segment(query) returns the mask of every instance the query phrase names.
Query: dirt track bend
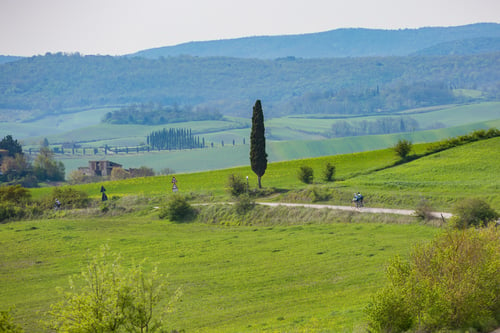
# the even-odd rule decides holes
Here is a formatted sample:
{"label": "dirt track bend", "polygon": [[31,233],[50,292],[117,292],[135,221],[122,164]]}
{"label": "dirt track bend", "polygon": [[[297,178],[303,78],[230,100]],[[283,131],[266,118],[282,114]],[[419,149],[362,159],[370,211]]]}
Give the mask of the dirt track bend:
{"label": "dirt track bend", "polygon": [[[276,203],[258,202],[258,204],[270,206],[280,206],[299,207],[303,207],[321,209],[325,208],[330,209],[353,211],[368,213],[383,213],[387,214],[408,215],[410,216],[415,214],[414,210],[395,209],[383,208],[374,208],[370,207],[354,208],[350,206],[322,205],[324,204],[311,204],[289,203]],[[451,213],[441,212],[433,212],[432,215],[438,218],[449,218],[453,215]]]}

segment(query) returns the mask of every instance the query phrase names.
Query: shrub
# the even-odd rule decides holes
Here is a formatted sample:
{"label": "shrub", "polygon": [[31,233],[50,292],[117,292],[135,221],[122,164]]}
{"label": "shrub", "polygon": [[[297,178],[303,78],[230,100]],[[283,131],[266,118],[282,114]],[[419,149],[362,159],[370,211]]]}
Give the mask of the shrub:
{"label": "shrub", "polygon": [[304,183],[306,184],[310,184],[313,182],[314,174],[313,170],[311,167],[307,166],[302,166],[299,168],[298,175],[298,179]]}
{"label": "shrub", "polygon": [[125,268],[121,263],[120,256],[107,251],[106,247],[102,247],[99,255],[94,257],[82,272],[78,284],[70,280],[70,290],[64,293],[60,288],[62,301],[52,305],[45,323],[51,331],[64,332],[158,332],[163,331],[161,317],[179,296],[179,291],[175,292],[173,299],[169,302],[161,302],[166,294],[165,279],[155,268],[149,272],[145,271],[142,265],[134,265],[130,268]]}
{"label": "shrub", "polygon": [[487,203],[480,199],[474,198],[470,198],[459,202],[454,206],[453,212],[453,216],[451,222],[453,226],[460,229],[464,229],[470,227],[478,227],[485,226],[489,223],[499,218],[499,214],[492,209]]}
{"label": "shrub", "polygon": [[0,206],[0,222],[13,219],[20,219],[24,217],[25,215],[25,211],[23,208],[3,203],[1,203]]}
{"label": "shrub", "polygon": [[179,222],[184,221],[194,216],[194,210],[188,202],[185,196],[179,195],[173,195],[171,199],[167,203],[166,207],[162,208],[160,211],[159,217],[162,219],[168,219],[171,221]]}
{"label": "shrub", "polygon": [[89,206],[91,200],[86,192],[80,191],[75,189],[71,187],[57,187],[53,189],[51,194],[43,199],[40,206],[44,209],[52,209],[54,205],[56,198],[61,202],[61,208],[66,208],[70,209],[77,208],[85,208]]}
{"label": "shrub", "polygon": [[403,159],[405,159],[411,151],[413,146],[412,142],[404,139],[399,139],[398,141],[393,148],[397,155]]}
{"label": "shrub", "polygon": [[14,321],[11,314],[11,310],[7,310],[9,311],[0,311],[0,332],[7,333],[20,333],[24,332],[24,330],[14,322]]}
{"label": "shrub", "polygon": [[129,172],[122,168],[118,167],[114,167],[111,172],[110,176],[111,180],[121,180],[131,178],[131,174]]}
{"label": "shrub", "polygon": [[237,214],[242,215],[244,215],[255,207],[255,202],[251,199],[249,195],[241,195],[235,203],[234,208]]}
{"label": "shrub", "polygon": [[329,182],[333,181],[334,179],[336,168],[335,166],[328,162],[325,166],[325,168],[323,172],[323,180]]}
{"label": "shrub", "polygon": [[129,174],[130,172],[131,177],[150,177],[155,176],[155,173],[153,169],[145,166],[141,166],[140,168],[136,169],[129,169]]}
{"label": "shrub", "polygon": [[227,189],[229,193],[233,196],[237,197],[246,192],[247,188],[247,185],[245,181],[242,176],[234,174],[230,174],[228,177],[227,185]]}
{"label": "shrub", "polygon": [[415,216],[420,219],[426,221],[432,220],[434,217],[432,213],[433,209],[428,200],[424,199],[423,199],[419,201],[415,210]]}
{"label": "shrub", "polygon": [[500,230],[493,227],[478,229],[456,230],[451,229],[435,238],[432,242],[414,248],[407,263],[397,258],[387,267],[386,272],[388,280],[384,288],[376,294],[366,309],[372,331],[387,332],[399,332],[408,331],[429,332],[470,329],[481,331],[488,331],[495,327],[500,316],[500,305],[498,301],[500,294]]}
{"label": "shrub", "polygon": [[31,198],[31,194],[28,189],[24,188],[20,185],[13,186],[4,186],[0,187],[0,202],[8,202],[13,204],[17,204],[17,205],[29,202]]}

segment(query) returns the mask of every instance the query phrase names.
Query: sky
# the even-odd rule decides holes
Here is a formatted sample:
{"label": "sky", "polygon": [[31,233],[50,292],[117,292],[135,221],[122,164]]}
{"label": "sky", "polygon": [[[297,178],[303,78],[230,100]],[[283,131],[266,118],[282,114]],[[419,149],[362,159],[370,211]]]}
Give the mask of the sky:
{"label": "sky", "polygon": [[60,52],[109,55],[123,55],[151,48],[174,45],[192,41],[204,41],[254,36],[285,35],[319,32],[341,28],[403,29],[436,26],[453,26],[484,22],[500,23],[500,0],[279,0],[74,0],[0,0],[0,55],[32,56]]}

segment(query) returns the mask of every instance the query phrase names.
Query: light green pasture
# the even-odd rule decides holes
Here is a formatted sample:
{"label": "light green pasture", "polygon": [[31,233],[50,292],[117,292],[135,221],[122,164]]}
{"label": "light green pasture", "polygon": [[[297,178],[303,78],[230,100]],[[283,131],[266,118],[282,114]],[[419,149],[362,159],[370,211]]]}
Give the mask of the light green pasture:
{"label": "light green pasture", "polygon": [[15,305],[15,319],[29,332],[44,332],[39,323],[51,304],[60,300],[55,287],[69,287],[68,278],[84,269],[89,253],[94,255],[99,247],[107,243],[114,252],[121,253],[125,266],[148,257],[150,263],[157,265],[161,273],[168,274],[169,292],[180,287],[184,296],[175,305],[175,311],[163,319],[169,332],[174,329],[189,332],[326,331],[339,332],[363,331],[366,319],[363,310],[373,294],[383,283],[384,264],[396,254],[406,257],[412,245],[431,239],[439,229],[417,225],[365,224],[346,224],[321,221],[307,225],[231,227],[200,224],[174,224],[160,220],[153,213],[148,216],[130,216],[73,219],[67,218],[48,220],[18,222],[0,225],[0,241],[4,250],[0,252],[0,308],[5,309]]}

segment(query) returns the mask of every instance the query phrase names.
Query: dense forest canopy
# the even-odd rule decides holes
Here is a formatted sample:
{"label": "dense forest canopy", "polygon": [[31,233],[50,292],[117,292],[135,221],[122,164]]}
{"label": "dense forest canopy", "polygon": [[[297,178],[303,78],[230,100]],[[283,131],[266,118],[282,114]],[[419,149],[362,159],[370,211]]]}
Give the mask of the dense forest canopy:
{"label": "dense forest canopy", "polygon": [[256,97],[266,101],[266,113],[268,117],[298,113],[351,113],[389,112],[408,108],[448,103],[463,102],[466,97],[453,94],[453,89],[473,89],[481,92],[481,99],[500,100],[500,53],[494,53],[460,56],[428,56],[304,59],[291,57],[269,60],[210,57],[205,58],[186,56],[152,59],[103,56],[83,56],[79,54],[68,55],[59,53],[22,59],[0,65],[0,109],[12,111],[28,110],[33,118],[56,113],[71,112],[79,108],[110,106],[125,106],[133,104],[152,103],[168,106],[191,107],[205,110],[213,114],[234,115],[249,117],[249,110]]}
{"label": "dense forest canopy", "polygon": [[[463,26],[445,27],[429,27],[414,29],[385,30],[381,29],[349,28],[344,28],[321,32],[302,34],[274,36],[259,36],[231,39],[183,43],[178,45],[155,48],[141,51],[131,55],[149,58],[156,58],[172,56],[187,55],[205,57],[212,56],[225,56],[241,58],[249,58],[272,59],[290,56],[305,58],[371,57],[372,56],[406,56],[421,52],[428,55],[463,54],[472,54],[482,52],[496,52],[500,51],[498,42],[491,41],[485,44],[480,38],[500,38],[500,24],[490,23],[478,23]],[[435,50],[432,46],[440,44]]]}

